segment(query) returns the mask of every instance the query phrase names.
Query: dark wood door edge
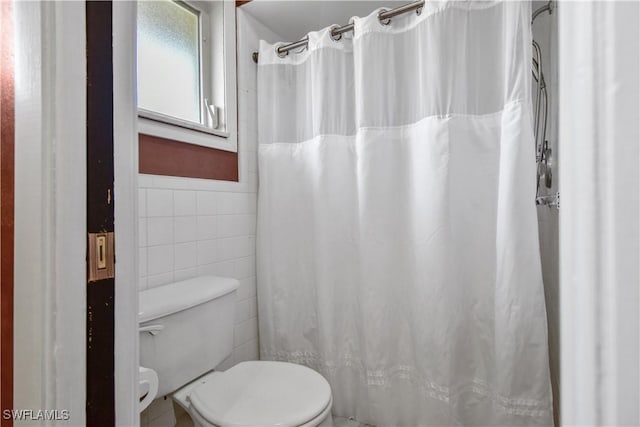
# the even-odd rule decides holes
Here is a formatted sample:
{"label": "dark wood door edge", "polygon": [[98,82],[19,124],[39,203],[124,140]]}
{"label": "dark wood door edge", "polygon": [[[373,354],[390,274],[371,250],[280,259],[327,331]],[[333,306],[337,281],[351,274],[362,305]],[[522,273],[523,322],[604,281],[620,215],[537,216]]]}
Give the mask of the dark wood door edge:
{"label": "dark wood door edge", "polygon": [[[112,1],[98,2],[86,1],[87,70],[87,233],[110,233],[114,231],[114,194],[113,190],[114,174],[113,95]],[[88,426],[115,426],[115,404],[114,351],[115,347],[114,298],[115,279],[107,277],[92,281],[87,280],[87,309],[86,332],[87,336],[86,387],[86,422]]]}

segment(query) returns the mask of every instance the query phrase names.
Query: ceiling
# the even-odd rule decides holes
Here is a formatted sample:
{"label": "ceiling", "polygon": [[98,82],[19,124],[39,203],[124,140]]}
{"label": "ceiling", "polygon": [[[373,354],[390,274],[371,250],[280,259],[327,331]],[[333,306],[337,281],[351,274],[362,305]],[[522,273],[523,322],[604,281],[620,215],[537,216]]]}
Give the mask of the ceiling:
{"label": "ceiling", "polygon": [[374,10],[381,7],[393,8],[410,2],[412,0],[392,0],[378,1],[350,0],[346,1],[294,0],[285,1],[279,0],[254,0],[241,6],[241,7],[277,34],[281,35],[285,41],[295,41],[303,37],[310,31],[314,31],[334,24],[345,25],[352,16],[366,16]]}

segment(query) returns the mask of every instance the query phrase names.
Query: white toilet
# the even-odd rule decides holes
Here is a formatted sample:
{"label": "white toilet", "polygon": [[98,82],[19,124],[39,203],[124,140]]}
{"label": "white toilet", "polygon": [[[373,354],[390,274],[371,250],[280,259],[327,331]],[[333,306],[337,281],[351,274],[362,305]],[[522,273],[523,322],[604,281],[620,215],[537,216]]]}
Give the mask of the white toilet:
{"label": "white toilet", "polygon": [[159,379],[158,397],[173,393],[174,400],[189,413],[196,426],[283,426],[328,427],[333,425],[331,413],[332,397],[329,384],[320,374],[306,367],[290,363],[261,361],[243,362],[223,372],[211,371],[230,355],[233,347],[233,337],[237,280],[210,276],[204,276],[147,290],[140,292],[140,364],[156,371]]}

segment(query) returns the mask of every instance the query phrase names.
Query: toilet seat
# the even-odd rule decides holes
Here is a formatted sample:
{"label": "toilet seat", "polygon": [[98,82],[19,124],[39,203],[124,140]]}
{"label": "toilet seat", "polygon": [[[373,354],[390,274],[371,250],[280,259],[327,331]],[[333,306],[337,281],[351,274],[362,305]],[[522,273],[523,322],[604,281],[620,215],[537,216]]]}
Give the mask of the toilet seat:
{"label": "toilet seat", "polygon": [[226,371],[214,374],[205,382],[191,390],[188,398],[197,415],[211,425],[234,427],[259,426],[293,426],[316,425],[330,412],[332,400],[330,385],[320,374],[304,366],[281,362],[255,361],[240,363]]}
{"label": "toilet seat", "polygon": [[[324,411],[316,417],[308,422],[300,426],[295,427],[333,427],[333,423],[331,415],[332,403],[332,398]],[[226,425],[220,426],[212,424],[205,419],[192,407],[189,413],[192,418],[195,422],[194,426],[205,427],[227,427]],[[264,427],[263,423],[255,425],[248,425],[242,427]],[[285,425],[283,426],[287,427],[289,426]]]}

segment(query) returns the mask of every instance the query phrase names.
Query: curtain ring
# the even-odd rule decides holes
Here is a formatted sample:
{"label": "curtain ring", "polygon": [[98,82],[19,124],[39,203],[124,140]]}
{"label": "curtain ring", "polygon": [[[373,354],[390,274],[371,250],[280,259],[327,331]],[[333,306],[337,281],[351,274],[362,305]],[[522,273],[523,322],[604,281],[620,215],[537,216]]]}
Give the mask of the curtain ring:
{"label": "curtain ring", "polygon": [[422,12],[423,8],[424,7],[420,7],[416,9],[416,12],[418,16],[420,16]]}
{"label": "curtain ring", "polygon": [[284,58],[289,55],[289,51],[287,50],[283,52],[282,52],[279,50],[281,46],[276,46],[275,49],[275,51],[278,57],[280,58]]}
{"label": "curtain ring", "polygon": [[337,35],[333,33],[333,30],[336,28],[341,28],[337,25],[333,25],[331,28],[330,33],[330,38],[336,42],[342,39],[342,33],[338,34]]}
{"label": "curtain ring", "polygon": [[390,24],[391,20],[391,18],[388,18],[385,20],[382,19],[381,16],[383,13],[389,11],[387,10],[382,10],[378,15],[378,20],[380,24],[385,26]]}

